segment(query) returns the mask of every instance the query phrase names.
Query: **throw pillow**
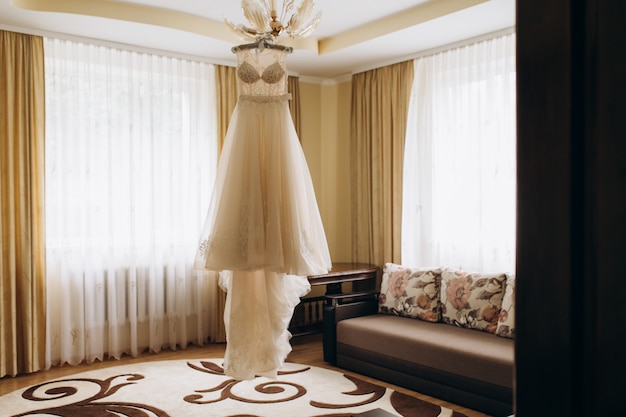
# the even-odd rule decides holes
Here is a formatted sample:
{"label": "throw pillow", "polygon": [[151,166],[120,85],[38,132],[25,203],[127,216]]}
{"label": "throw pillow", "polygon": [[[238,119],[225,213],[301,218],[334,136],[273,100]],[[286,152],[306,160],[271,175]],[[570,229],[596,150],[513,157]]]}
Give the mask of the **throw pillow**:
{"label": "throw pillow", "polygon": [[515,275],[509,275],[506,282],[505,291],[503,298],[501,311],[500,312],[496,333],[499,336],[510,338],[514,338],[515,334]]}
{"label": "throw pillow", "polygon": [[463,271],[444,271],[442,275],[441,294],[442,322],[466,328],[481,330],[491,333],[495,333],[501,308],[507,274],[489,274],[471,273]]}
{"label": "throw pillow", "polygon": [[412,268],[390,263],[384,265],[379,304],[379,313],[390,314],[414,318],[431,322],[438,322],[440,318],[440,288],[442,268]]}

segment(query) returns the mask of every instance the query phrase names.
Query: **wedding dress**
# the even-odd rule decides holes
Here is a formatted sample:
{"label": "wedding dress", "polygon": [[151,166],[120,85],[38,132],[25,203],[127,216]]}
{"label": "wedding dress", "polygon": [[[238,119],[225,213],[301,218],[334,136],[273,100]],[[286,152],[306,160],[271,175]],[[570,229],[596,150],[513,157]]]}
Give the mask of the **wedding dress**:
{"label": "wedding dress", "polygon": [[196,257],[195,267],[220,272],[220,284],[227,292],[224,316],[227,340],[224,362],[225,374],[237,379],[251,379],[257,376],[275,377],[291,349],[289,341],[291,336],[287,329],[295,307],[310,288],[307,276],[327,273],[331,267],[330,255],[307,164],[288,107],[286,56],[289,50],[274,48],[234,48],[238,59],[237,75],[240,95],[229,125],[218,167],[215,186]]}

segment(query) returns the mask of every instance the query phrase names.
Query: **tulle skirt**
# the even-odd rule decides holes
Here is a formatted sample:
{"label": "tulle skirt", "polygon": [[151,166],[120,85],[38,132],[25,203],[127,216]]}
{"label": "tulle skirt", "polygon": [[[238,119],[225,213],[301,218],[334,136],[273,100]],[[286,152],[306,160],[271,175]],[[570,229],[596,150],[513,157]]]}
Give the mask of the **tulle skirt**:
{"label": "tulle skirt", "polygon": [[251,379],[257,376],[275,377],[291,349],[288,328],[295,307],[311,288],[306,276],[324,274],[331,269],[330,255],[307,164],[289,112],[287,98],[240,97],[231,120],[220,159],[214,191],[196,257],[195,268],[224,272],[220,274],[221,285],[227,292],[224,320],[226,327],[227,345],[224,364],[226,374],[237,379]]}
{"label": "tulle skirt", "polygon": [[291,337],[288,327],[292,317],[294,309],[302,297],[310,291],[310,283],[306,277],[288,275],[271,271],[227,271],[220,273],[220,284],[227,292],[224,319],[227,337],[227,345],[224,358],[224,371],[226,375],[239,380],[248,380],[260,376],[275,378],[278,370],[282,367],[291,349],[289,341]]}
{"label": "tulle skirt", "polygon": [[218,167],[216,182],[208,215],[202,233],[195,267],[211,270],[266,270],[301,276],[315,275],[327,272],[331,265],[327,243],[308,167],[288,109],[286,98],[252,97],[240,97],[232,117]]}

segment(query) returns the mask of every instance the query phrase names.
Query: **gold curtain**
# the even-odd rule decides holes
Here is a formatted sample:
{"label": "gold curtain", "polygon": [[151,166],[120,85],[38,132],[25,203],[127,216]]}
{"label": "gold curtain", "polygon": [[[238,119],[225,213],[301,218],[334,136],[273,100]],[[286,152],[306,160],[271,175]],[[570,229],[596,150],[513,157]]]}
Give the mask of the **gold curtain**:
{"label": "gold curtain", "polygon": [[216,83],[218,120],[219,150],[221,151],[232,114],[236,105],[238,97],[238,91],[236,69],[228,66],[216,65]]}
{"label": "gold curtain", "polygon": [[[236,74],[236,68],[227,66],[215,65],[217,101],[218,123],[219,147],[220,154],[222,149],[232,114],[236,105],[238,97],[238,90]],[[223,315],[226,302],[226,292],[219,290],[217,298],[218,302],[218,322],[217,333],[214,340],[217,342],[226,342],[226,334]]]}
{"label": "gold curtain", "polygon": [[400,262],[401,257],[402,184],[404,145],[410,95],[413,78],[413,61],[401,63],[353,75],[352,80],[351,141],[351,178],[353,194],[352,205],[352,251],[353,261],[371,263],[381,266],[386,262]]}
{"label": "gold curtain", "polygon": [[299,78],[294,76],[288,76],[288,91],[291,95],[291,99],[289,102],[289,106],[295,128],[297,134],[300,139],[301,137],[301,129],[300,106],[300,99]]}
{"label": "gold curtain", "polygon": [[46,335],[45,314],[45,241],[44,218],[44,151],[45,95],[43,38],[35,36],[26,35],[0,30],[0,209],[2,213],[0,223],[0,293],[1,297],[0,314],[0,377],[38,371],[45,367],[45,339]]}

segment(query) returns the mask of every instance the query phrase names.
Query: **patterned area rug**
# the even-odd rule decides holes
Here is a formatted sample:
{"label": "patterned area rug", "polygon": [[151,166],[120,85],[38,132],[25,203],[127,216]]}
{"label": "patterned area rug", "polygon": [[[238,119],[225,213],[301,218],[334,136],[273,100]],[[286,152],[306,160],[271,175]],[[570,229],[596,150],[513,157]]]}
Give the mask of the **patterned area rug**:
{"label": "patterned area rug", "polygon": [[401,417],[466,417],[459,413],[360,379],[327,369],[291,363],[287,363],[276,380],[260,378],[249,381],[236,381],[224,375],[221,358],[193,361],[176,360],[138,363],[85,372],[29,387],[0,397],[0,412],[1,416],[120,417],[318,417],[348,417],[371,410],[381,409]]}

